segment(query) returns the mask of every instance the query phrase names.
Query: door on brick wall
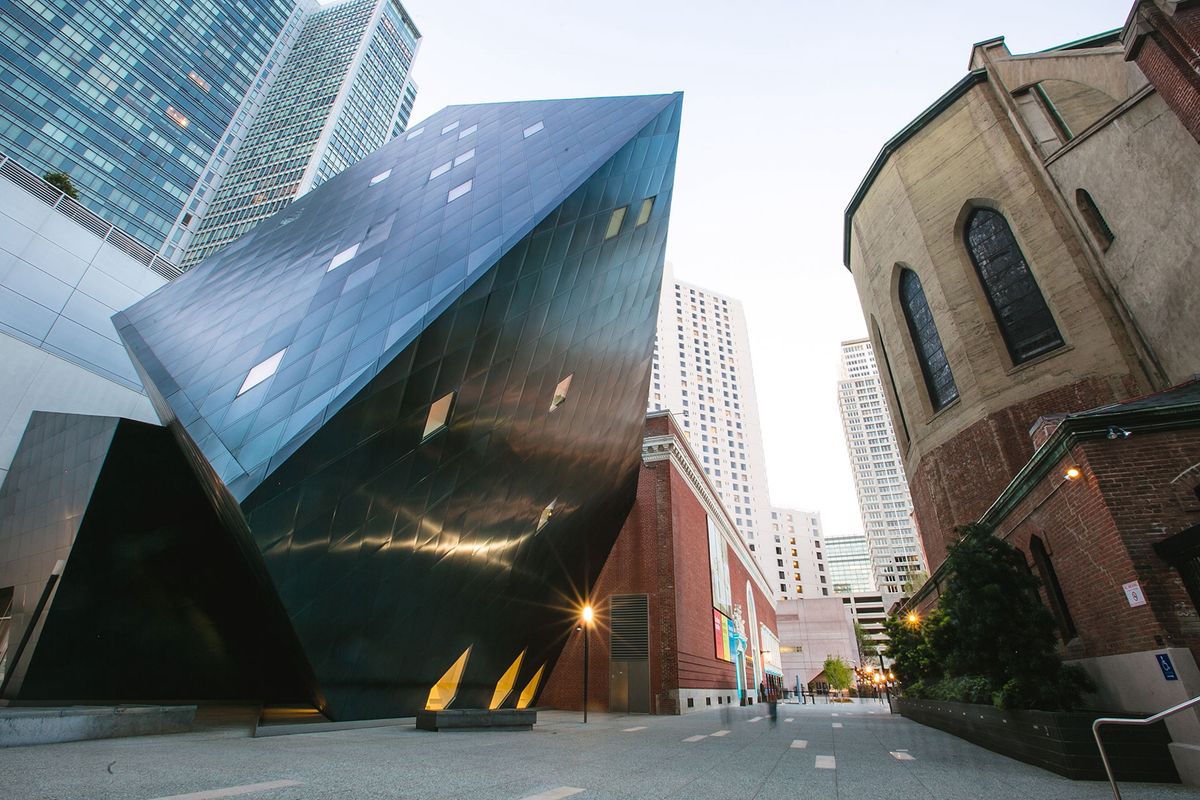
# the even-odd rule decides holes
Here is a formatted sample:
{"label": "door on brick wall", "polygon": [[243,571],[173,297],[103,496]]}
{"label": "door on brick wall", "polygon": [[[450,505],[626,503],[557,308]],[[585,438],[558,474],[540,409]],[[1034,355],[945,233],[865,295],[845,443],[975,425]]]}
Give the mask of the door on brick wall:
{"label": "door on brick wall", "polygon": [[1178,571],[1194,607],[1200,609],[1200,525],[1195,525],[1155,544],[1154,548],[1157,554]]}
{"label": "door on brick wall", "polygon": [[651,713],[650,697],[648,623],[648,595],[616,595],[609,598],[610,624],[610,640],[609,711],[617,713]]}

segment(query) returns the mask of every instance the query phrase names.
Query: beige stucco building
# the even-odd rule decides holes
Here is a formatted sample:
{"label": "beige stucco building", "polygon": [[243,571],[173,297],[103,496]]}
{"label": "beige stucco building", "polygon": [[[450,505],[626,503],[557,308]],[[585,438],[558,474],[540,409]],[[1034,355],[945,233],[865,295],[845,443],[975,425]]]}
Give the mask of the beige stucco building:
{"label": "beige stucco building", "polygon": [[[1193,278],[1200,255],[1200,146],[1127,56],[1118,31],[1040,53],[1013,56],[1000,38],[974,45],[968,75],[885,146],[846,211],[845,256],[859,292],[872,342],[887,367],[886,389],[931,567],[939,565],[955,526],[976,520],[1033,453],[1029,427],[1041,416],[1103,405],[1182,381],[1200,368],[1200,285]],[[990,236],[991,254],[1024,260],[1025,284],[991,287],[983,280],[967,236],[983,223],[991,235],[1006,222],[1017,251]],[[1022,351],[1017,330],[1031,315],[1043,324],[1031,333],[1035,345]],[[916,287],[928,309],[913,322],[906,303]]]}
{"label": "beige stucco building", "polygon": [[[999,37],[973,46],[967,75],[885,145],[846,209],[844,258],[856,284],[912,493],[915,517],[933,575],[911,602],[920,610],[935,604],[946,577],[940,567],[960,525],[977,521],[1024,552],[1042,587],[1043,600],[1058,618],[1063,657],[1084,667],[1097,681],[1096,707],[1139,713],[1160,710],[1200,692],[1200,505],[1200,383],[1190,382],[1200,365],[1200,72],[1180,54],[1200,51],[1200,3],[1186,0],[1137,0],[1124,28],[1038,53],[1013,54]],[[1173,760],[1184,782],[1200,785],[1200,716],[1190,712],[1170,720]]]}

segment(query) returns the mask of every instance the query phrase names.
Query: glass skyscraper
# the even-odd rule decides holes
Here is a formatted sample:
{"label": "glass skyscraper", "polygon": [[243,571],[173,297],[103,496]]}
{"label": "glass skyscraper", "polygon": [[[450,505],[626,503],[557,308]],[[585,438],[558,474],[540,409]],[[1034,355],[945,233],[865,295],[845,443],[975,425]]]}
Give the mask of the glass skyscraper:
{"label": "glass skyscraper", "polygon": [[82,204],[157,252],[185,211],[201,176],[212,171],[216,154],[233,145],[240,126],[250,123],[254,94],[264,90],[299,26],[303,12],[293,0],[257,0],[252,5],[236,0],[184,3],[177,0],[8,0],[0,5],[0,150],[34,171],[67,172],[78,189]]}
{"label": "glass skyscraper", "polygon": [[187,248],[181,264],[186,269],[233,241],[304,193],[378,148],[406,128],[416,91],[411,79],[411,66],[419,45],[420,33],[398,0],[347,0],[312,13],[264,101],[263,105],[189,245],[190,232],[183,232],[181,244]]}

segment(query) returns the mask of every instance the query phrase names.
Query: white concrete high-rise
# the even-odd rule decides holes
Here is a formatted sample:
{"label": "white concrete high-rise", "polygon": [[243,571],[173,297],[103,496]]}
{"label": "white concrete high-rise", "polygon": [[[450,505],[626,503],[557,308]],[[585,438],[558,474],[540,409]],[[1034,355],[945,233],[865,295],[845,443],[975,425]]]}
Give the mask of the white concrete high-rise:
{"label": "white concrete high-rise", "polygon": [[[776,519],[772,522],[764,452],[745,314],[739,300],[675,279],[671,264],[665,268],[648,410],[670,410],[676,415],[725,506],[781,598],[821,595],[813,543],[820,542],[820,515],[793,509],[775,509]],[[778,520],[779,513],[795,515],[794,533],[786,531],[787,522]],[[797,549],[798,557],[791,558],[791,549]]]}
{"label": "white concrete high-rise", "polygon": [[881,593],[901,592],[909,574],[926,569],[912,513],[912,503],[893,427],[884,398],[879,372],[869,338],[842,342],[838,394],[840,412],[875,583]]}
{"label": "white concrete high-rise", "polygon": [[417,91],[410,72],[422,38],[400,0],[342,0],[311,11],[243,139],[206,207],[183,215],[171,235],[172,243],[185,250],[181,264],[185,270],[224,247],[268,217],[405,131]]}

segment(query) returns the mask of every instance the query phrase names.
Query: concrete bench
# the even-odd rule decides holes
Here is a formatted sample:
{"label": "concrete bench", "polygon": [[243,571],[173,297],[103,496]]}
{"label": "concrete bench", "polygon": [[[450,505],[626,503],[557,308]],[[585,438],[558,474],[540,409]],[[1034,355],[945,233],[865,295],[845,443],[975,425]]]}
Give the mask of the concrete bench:
{"label": "concrete bench", "polygon": [[531,730],[536,721],[537,713],[535,709],[448,709],[436,711],[418,711],[416,722],[417,729],[431,731],[454,730]]}
{"label": "concrete bench", "polygon": [[187,732],[192,728],[197,706],[183,706],[58,707],[54,708],[21,707],[0,709],[0,747],[8,747],[94,739]]}

